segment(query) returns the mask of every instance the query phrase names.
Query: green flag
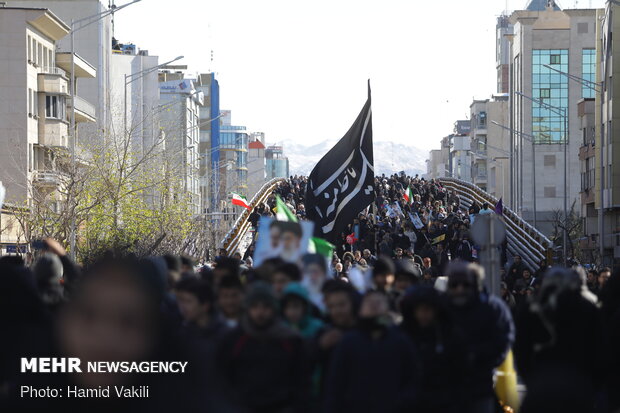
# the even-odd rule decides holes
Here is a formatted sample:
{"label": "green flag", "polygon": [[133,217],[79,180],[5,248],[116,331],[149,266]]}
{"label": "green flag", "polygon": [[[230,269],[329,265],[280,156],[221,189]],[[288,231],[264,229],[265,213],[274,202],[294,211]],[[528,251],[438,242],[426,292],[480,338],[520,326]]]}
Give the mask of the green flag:
{"label": "green flag", "polygon": [[298,222],[298,218],[296,216],[286,205],[280,197],[280,196],[276,194],[276,219],[279,221],[283,221]]}
{"label": "green flag", "polygon": [[310,240],[308,249],[310,253],[314,253],[319,254],[330,259],[332,258],[333,252],[335,250],[335,246],[326,240],[321,238],[314,237],[310,239]]}

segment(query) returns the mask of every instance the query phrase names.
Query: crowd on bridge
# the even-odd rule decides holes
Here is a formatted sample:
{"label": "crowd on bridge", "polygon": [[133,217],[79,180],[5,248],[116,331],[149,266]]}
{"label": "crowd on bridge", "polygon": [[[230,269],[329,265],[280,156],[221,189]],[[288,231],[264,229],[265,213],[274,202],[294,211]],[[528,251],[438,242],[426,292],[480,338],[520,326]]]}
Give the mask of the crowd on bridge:
{"label": "crowd on bridge", "polygon": [[[521,412],[612,412],[620,410],[620,273],[605,268],[588,272],[582,268],[529,267],[517,256],[509,257],[503,248],[502,296],[491,295],[484,289],[484,271],[477,263],[477,249],[470,237],[470,223],[482,214],[501,213],[494,205],[476,205],[464,210],[458,196],[437,182],[401,175],[375,177],[376,202],[360,214],[341,235],[329,260],[318,254],[305,254],[298,263],[272,257],[256,267],[252,261],[254,245],[229,257],[225,249],[210,263],[197,267],[188,256],[136,257],[111,252],[83,269],[72,263],[60,243],[46,239],[44,252],[30,268],[18,257],[0,257],[0,321],[4,339],[0,341],[0,400],[10,410],[59,407],[105,411],[304,412],[502,412],[495,388],[495,371],[513,351],[518,374],[527,389]],[[180,375],[78,374],[37,375],[19,373],[19,359],[23,357],[78,357],[85,361],[188,360],[188,373]],[[19,398],[20,386],[150,386],[150,398],[138,400],[114,399],[83,400]],[[291,177],[275,191],[300,221],[305,218],[306,177]],[[265,205],[256,205],[248,219],[258,231],[260,216],[275,216],[276,199],[272,196]]]}

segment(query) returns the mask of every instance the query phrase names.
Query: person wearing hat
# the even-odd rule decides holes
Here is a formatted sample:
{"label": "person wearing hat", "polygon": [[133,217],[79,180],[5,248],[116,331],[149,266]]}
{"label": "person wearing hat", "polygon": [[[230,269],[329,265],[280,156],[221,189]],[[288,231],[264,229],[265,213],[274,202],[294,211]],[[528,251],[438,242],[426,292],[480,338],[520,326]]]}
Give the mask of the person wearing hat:
{"label": "person wearing hat", "polygon": [[279,303],[270,285],[261,280],[250,285],[246,295],[244,306],[244,314],[238,327],[233,330],[223,339],[220,347],[219,370],[226,384],[226,390],[229,400],[236,401],[241,409],[254,412],[273,412],[304,411],[309,380],[308,369],[305,363],[304,347],[300,335],[289,327],[278,317]]}

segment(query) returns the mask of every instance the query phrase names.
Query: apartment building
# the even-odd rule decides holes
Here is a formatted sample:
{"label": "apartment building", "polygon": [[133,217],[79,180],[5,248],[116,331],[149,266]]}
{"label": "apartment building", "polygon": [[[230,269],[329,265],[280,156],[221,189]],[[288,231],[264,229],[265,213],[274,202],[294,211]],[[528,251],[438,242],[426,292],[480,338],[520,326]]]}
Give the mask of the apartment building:
{"label": "apartment building", "polygon": [[[0,134],[3,138],[6,150],[0,151],[0,177],[7,189],[7,202],[24,205],[31,199],[35,191],[55,191],[62,181],[62,169],[57,161],[70,147],[70,118],[71,106],[70,80],[71,62],[75,62],[76,94],[82,79],[96,78],[96,69],[77,55],[57,51],[57,42],[69,33],[69,26],[48,9],[2,7],[0,11],[0,62],[8,69],[0,79]],[[77,95],[74,102],[76,123],[86,122],[91,123],[96,121],[93,105]]]}
{"label": "apartment building", "polygon": [[45,202],[53,209],[60,208],[62,199],[59,190],[65,181],[72,135],[70,131],[70,113],[74,106],[76,123],[92,123],[96,121],[93,105],[76,95],[73,105],[71,98],[70,71],[73,60],[76,80],[76,94],[82,79],[96,78],[96,69],[78,56],[67,53],[58,52],[58,42],[69,33],[70,27],[47,8],[0,7],[0,67],[6,68],[0,78],[0,136],[2,143],[0,154],[0,178],[7,191],[4,208],[0,220],[0,242],[3,253],[17,252],[19,248],[19,230],[10,211],[14,208],[31,208],[34,199]]}

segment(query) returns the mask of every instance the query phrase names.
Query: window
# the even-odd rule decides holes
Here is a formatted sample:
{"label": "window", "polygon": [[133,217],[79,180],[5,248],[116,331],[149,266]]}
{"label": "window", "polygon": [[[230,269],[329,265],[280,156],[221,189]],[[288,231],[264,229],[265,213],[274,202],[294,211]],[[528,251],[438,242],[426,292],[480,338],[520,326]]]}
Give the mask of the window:
{"label": "window", "polygon": [[556,163],[556,156],[554,155],[544,155],[544,166],[547,167],[554,167],[555,169]]}
{"label": "window", "polygon": [[38,95],[37,91],[33,91],[33,112],[34,117],[38,117]]}
{"label": "window", "polygon": [[43,67],[47,68],[48,66],[48,49],[44,47],[43,48]]}
{"label": "window", "polygon": [[546,98],[550,98],[551,97],[551,93],[550,89],[540,89],[540,92],[539,97],[542,99]]}
{"label": "window", "polygon": [[33,115],[33,111],[32,109],[33,105],[32,90],[30,87],[28,90],[28,98],[27,96],[28,104],[28,115],[31,117]]}
{"label": "window", "polygon": [[556,187],[544,187],[544,197],[547,198],[555,198],[556,196]]}
{"label": "window", "polygon": [[37,64],[40,65],[42,64],[43,58],[43,47],[41,43],[37,43]]}
{"label": "window", "polygon": [[[595,49],[582,49],[582,78],[590,82],[595,82],[596,66],[596,53]],[[586,82],[582,86],[582,98],[594,98],[595,94],[594,85]]]}
{"label": "window", "polygon": [[37,62],[37,43],[35,39],[33,37],[32,40],[32,63],[36,64]]}
{"label": "window", "polygon": [[552,54],[554,55],[550,55],[550,64],[553,65],[561,64],[561,55],[557,54]]}
{"label": "window", "polygon": [[46,95],[46,118],[65,120],[65,111],[66,105],[65,98],[61,96],[51,95]]}
{"label": "window", "polygon": [[479,115],[479,127],[483,128],[486,127],[487,121],[487,116],[486,112],[480,112]]}
{"label": "window", "polygon": [[27,57],[29,62],[33,61],[32,60],[32,49],[31,36],[28,35],[27,38]]}

